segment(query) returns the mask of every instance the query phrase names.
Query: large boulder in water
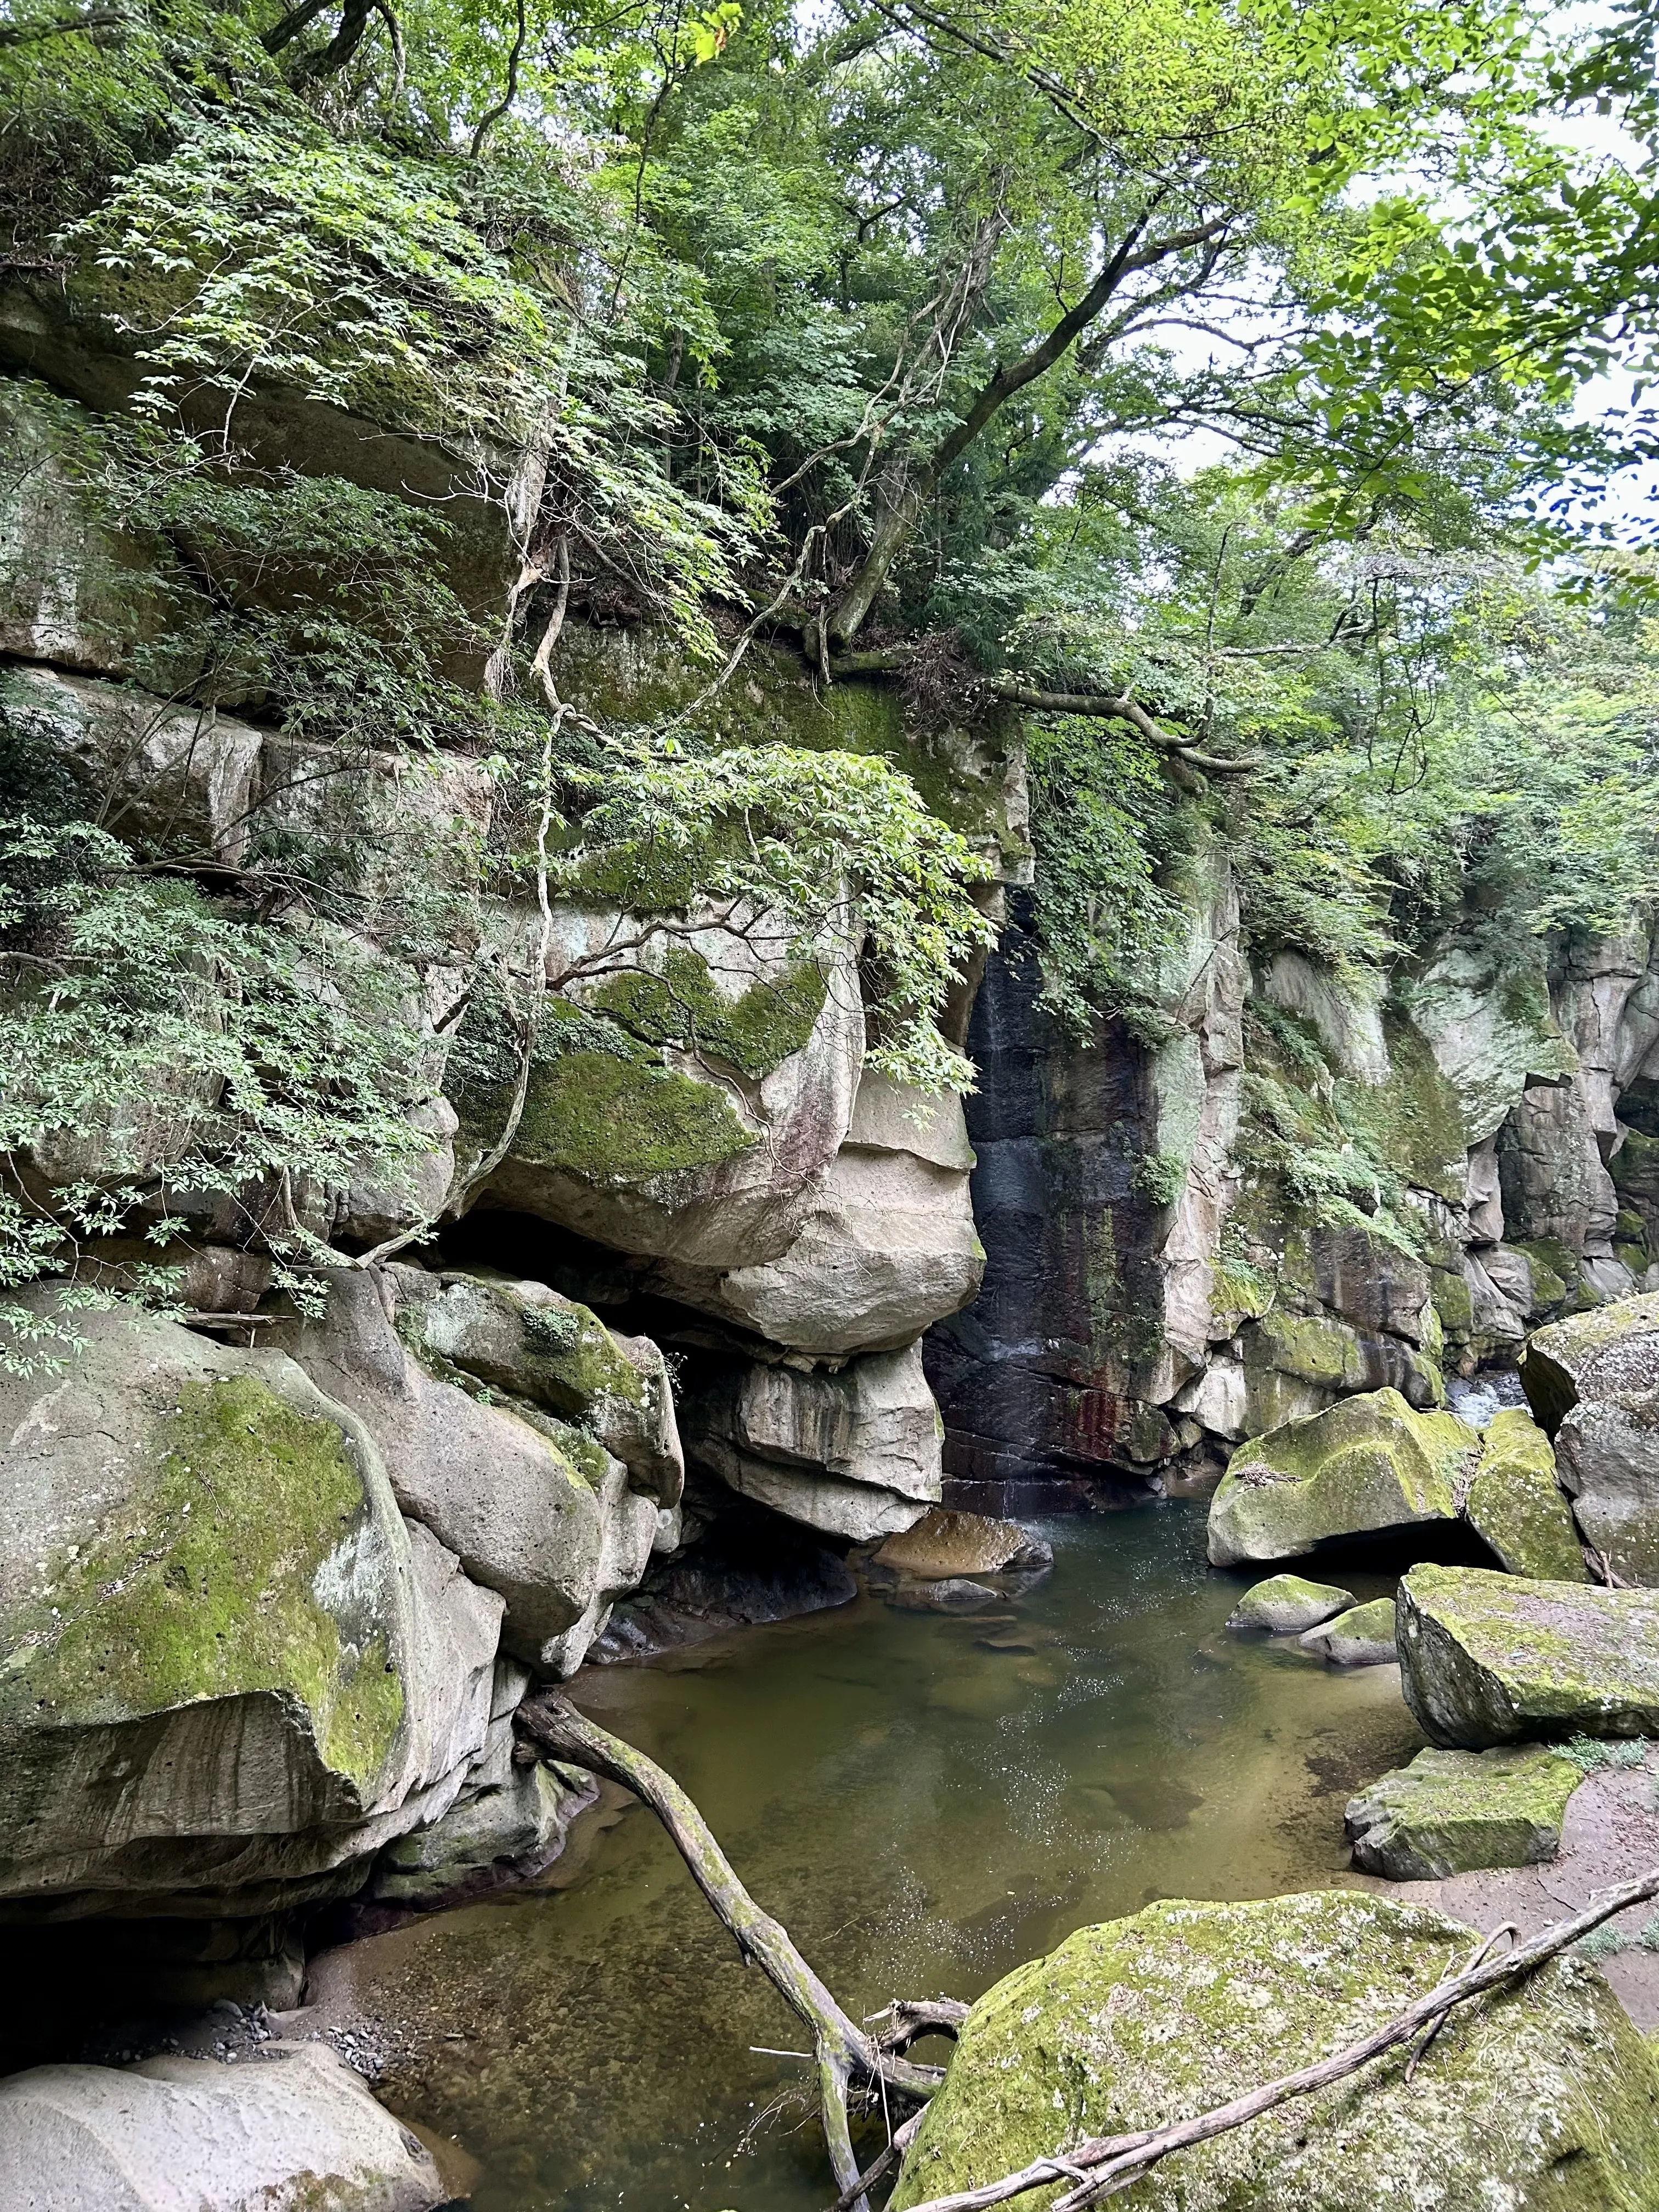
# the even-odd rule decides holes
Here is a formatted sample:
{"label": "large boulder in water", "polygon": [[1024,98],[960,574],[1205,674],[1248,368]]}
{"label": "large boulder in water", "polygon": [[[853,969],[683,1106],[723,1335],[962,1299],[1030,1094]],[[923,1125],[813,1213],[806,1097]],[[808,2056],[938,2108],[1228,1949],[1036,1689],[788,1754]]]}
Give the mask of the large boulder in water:
{"label": "large boulder in water", "polygon": [[[1480,1937],[1454,1920],[1380,1898],[1341,1891],[1231,1905],[1163,1901],[1129,1918],[1079,1930],[1051,1955],[1017,1970],[978,2001],[902,2168],[893,2212],[981,2184],[1094,2136],[1140,2130],[1201,2112],[1356,2041],[1470,1957]],[[1552,2208],[1552,2212],[1647,2212],[1659,2198],[1659,2078],[1639,2035],[1593,1965],[1560,1955],[1525,1981],[1454,2013],[1407,2085],[1407,2052],[1397,2048],[1354,2077],[1166,2160],[1133,2185],[1133,2200],[1150,2212],[1473,2212],[1478,2208]],[[1064,2179],[1021,2201],[1046,2208],[1073,2183]]]}
{"label": "large boulder in water", "polygon": [[1485,1571],[1423,1565],[1407,1576],[1400,1585],[1398,1643],[1406,1701],[1425,1731],[1439,1745],[1474,1749],[1527,1739],[1566,1739],[1577,1735],[1632,1737],[1659,1735],[1659,1593],[1641,1589],[1612,1589],[1515,1577]]}
{"label": "large boulder in water", "polygon": [[1604,1554],[1621,1579],[1646,1585],[1659,1584],[1659,1293],[1649,1293],[1577,1315],[1536,1332],[1522,1358],[1521,1377],[1540,1423],[1553,1436],[1559,1474],[1586,1540]]}
{"label": "large boulder in water", "polygon": [[15,2212],[425,2212],[448,2200],[434,2160],[419,2139],[376,2102],[357,2074],[325,2045],[278,2042],[235,2067],[198,2058],[161,2057],[128,2069],[64,2063],[34,2068],[0,2082],[0,2201]]}
{"label": "large boulder in water", "polygon": [[457,1794],[489,1725],[501,1600],[470,1582],[428,1530],[405,1526],[371,1437],[283,1354],[232,1351],[151,1316],[83,1314],[73,1372],[0,1379],[0,1896],[11,1911],[256,1911],[350,1889],[384,1842],[439,1815]]}
{"label": "large boulder in water", "polygon": [[1297,1558],[1331,1538],[1456,1519],[1461,1484],[1480,1462],[1479,1435],[1450,1413],[1418,1413],[1396,1389],[1385,1389],[1349,1399],[1311,1417],[1290,1422],[1239,1447],[1210,1504],[1208,1558],[1217,1566]]}

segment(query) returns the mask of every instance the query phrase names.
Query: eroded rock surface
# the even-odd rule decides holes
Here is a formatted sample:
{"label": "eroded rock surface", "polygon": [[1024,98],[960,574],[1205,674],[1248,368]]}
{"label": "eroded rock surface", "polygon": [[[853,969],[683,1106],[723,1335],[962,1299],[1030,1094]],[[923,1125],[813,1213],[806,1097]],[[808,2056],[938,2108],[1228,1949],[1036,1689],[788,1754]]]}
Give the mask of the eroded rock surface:
{"label": "eroded rock surface", "polygon": [[1396,1658],[1395,1600],[1383,1598],[1350,1609],[1305,1632],[1299,1639],[1301,1647],[1339,1667],[1357,1667],[1389,1663]]}
{"label": "eroded rock surface", "polygon": [[[1079,1930],[1050,1956],[1019,1968],[977,2002],[901,2173],[895,2208],[981,2185],[1090,2136],[1131,2132],[1208,2108],[1359,2038],[1474,1949],[1473,1931],[1437,1914],[1348,1891],[1232,1905],[1161,1902],[1129,1918]],[[1168,2159],[1136,2183],[1133,2194],[1160,2212],[1470,2212],[1477,2205],[1559,2205],[1565,2212],[1643,2212],[1659,2197],[1659,2081],[1642,2039],[1593,1965],[1559,1956],[1524,1984],[1455,2014],[1408,2086],[1406,2053],[1393,2052],[1367,2070],[1363,2094],[1348,2082]]]}
{"label": "eroded rock surface", "polygon": [[204,1912],[228,1897],[240,1911],[349,1888],[380,1844],[445,1809],[486,1735],[501,1600],[472,1583],[428,1529],[405,1527],[371,1435],[283,1354],[227,1351],[170,1322],[128,1312],[83,1316],[86,1346],[72,1375],[1,1380],[0,1614],[9,1659],[0,1697],[0,1897],[54,1901],[57,1910],[157,1909],[180,1897]]}
{"label": "eroded rock surface", "polygon": [[917,1346],[902,1352],[866,1355],[832,1372],[755,1363],[736,1370],[713,1387],[687,1414],[686,1441],[692,1459],[739,1492],[811,1527],[861,1542],[909,1528],[940,1496],[940,1425]]}
{"label": "eroded rock surface", "polygon": [[1579,1314],[1541,1329],[1530,1340],[1522,1363],[1522,1379],[1543,1426],[1553,1433],[1559,1480],[1573,1499],[1573,1512],[1585,1539],[1624,1580],[1650,1585],[1659,1583],[1659,1293],[1650,1293]]}

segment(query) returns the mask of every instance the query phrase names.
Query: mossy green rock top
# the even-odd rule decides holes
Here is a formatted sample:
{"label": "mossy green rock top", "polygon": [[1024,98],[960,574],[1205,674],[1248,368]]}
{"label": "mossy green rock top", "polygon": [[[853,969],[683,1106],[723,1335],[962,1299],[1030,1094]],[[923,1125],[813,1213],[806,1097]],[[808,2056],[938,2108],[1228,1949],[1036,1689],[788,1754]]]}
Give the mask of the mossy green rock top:
{"label": "mossy green rock top", "polygon": [[1256,1583],[1244,1595],[1226,1621],[1228,1630],[1237,1633],[1255,1631],[1279,1634],[1300,1633],[1351,1608],[1355,1603],[1352,1593],[1336,1586],[1320,1583],[1291,1573],[1283,1573]]}
{"label": "mossy green rock top", "polygon": [[1540,1864],[1557,1856],[1566,1803],[1583,1777],[1581,1766],[1542,1747],[1504,1747],[1480,1753],[1432,1748],[1420,1753],[1407,1766],[1384,1776],[1350,1802],[1345,1816],[1357,1868],[1397,1881],[1440,1879],[1477,1869]]}
{"label": "mossy green rock top", "polygon": [[1621,1737],[1659,1735],[1659,1590],[1607,1589],[1510,1577],[1485,1570],[1425,1566],[1415,1568],[1401,1584],[1399,1646],[1405,1699],[1422,1728],[1439,1745],[1474,1749],[1527,1739],[1564,1740],[1577,1735]]}
{"label": "mossy green rock top", "polygon": [[[896,2212],[989,2180],[1092,2136],[1139,2130],[1200,2113],[1354,2042],[1467,1960],[1480,1939],[1453,1920],[1381,1897],[1330,1891],[1235,1905],[1170,1901],[1071,1936],[1054,1954],[1015,1971],[972,2007],[943,2087],[928,2106],[891,2203]],[[1521,1984],[1452,2014],[1408,2087],[1406,2052],[1395,2050],[1353,2078],[1164,2160],[1124,2200],[1155,2212],[1644,2212],[1659,2203],[1659,2076],[1638,2033],[1593,1965],[1563,1956]],[[1048,2208],[1072,2183],[1063,2180],[1019,2202]]]}
{"label": "mossy green rock top", "polygon": [[1498,1413],[1480,1434],[1481,1456],[1464,1504],[1465,1516],[1509,1572],[1536,1578],[1586,1583],[1590,1580],[1568,1501],[1557,1480],[1554,1452],[1542,1431],[1524,1410],[1507,1409]]}
{"label": "mossy green rock top", "polygon": [[1478,1462],[1480,1448],[1478,1434],[1451,1413],[1418,1413],[1393,1389],[1346,1400],[1312,1417],[1291,1422],[1239,1447],[1211,1504],[1208,1535],[1209,1559],[1217,1565],[1296,1558],[1330,1538],[1456,1518],[1460,1486]]}

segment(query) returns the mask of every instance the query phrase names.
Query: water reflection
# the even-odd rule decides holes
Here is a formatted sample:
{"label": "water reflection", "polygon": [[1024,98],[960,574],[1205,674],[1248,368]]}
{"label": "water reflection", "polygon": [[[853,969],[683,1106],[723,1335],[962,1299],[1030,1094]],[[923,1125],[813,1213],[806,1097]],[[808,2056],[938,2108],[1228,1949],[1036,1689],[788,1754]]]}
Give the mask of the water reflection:
{"label": "water reflection", "polygon": [[[1048,1525],[1058,1559],[1053,1578],[992,1618],[896,1613],[868,1600],[813,1620],[757,1632],[696,1667],[610,1671],[578,1685],[586,1708],[666,1764],[698,1800],[740,1873],[855,2014],[872,2011],[896,1994],[969,1996],[1075,1928],[1173,1893],[1236,1898],[1345,1879],[1340,1807],[1353,1789],[1420,1743],[1389,1668],[1339,1675],[1291,1652],[1220,1632],[1243,1579],[1204,1569],[1201,1507],[1173,1504]],[[420,2051],[383,2090],[396,2109],[459,2142],[483,2166],[474,2201],[480,2212],[589,2212],[625,2203],[713,2212],[814,2212],[831,2194],[812,2133],[783,2127],[806,2068],[750,2047],[802,2048],[801,2031],[758,1975],[742,1967],[650,1815],[631,1808],[600,1842],[573,1887],[470,1907],[356,1947],[354,1971],[368,2002],[420,2031]],[[1361,1598],[1387,1585],[1346,1574]]]}

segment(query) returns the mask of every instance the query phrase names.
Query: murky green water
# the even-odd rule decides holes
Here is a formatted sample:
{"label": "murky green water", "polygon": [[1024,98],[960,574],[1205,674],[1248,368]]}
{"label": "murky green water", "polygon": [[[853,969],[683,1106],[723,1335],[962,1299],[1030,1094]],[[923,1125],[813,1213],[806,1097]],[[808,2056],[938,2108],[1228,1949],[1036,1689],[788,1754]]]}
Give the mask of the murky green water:
{"label": "murky green water", "polygon": [[[615,1670],[580,1682],[584,1705],[665,1764],[692,1792],[757,1899],[780,1917],[850,2010],[868,2014],[897,1994],[972,1996],[1074,1928],[1170,1895],[1239,1897],[1346,1879],[1340,1811],[1348,1794],[1419,1744],[1391,1668],[1336,1674],[1291,1651],[1226,1638],[1220,1626],[1243,1579],[1205,1570],[1201,1505],[1172,1504],[1050,1524],[1058,1560],[1052,1578],[991,1620],[904,1613],[872,1601],[748,1636],[696,1667]],[[742,1966],[650,1814],[630,1807],[594,1846],[573,1887],[474,1905],[353,1948],[353,1977],[368,2005],[419,2032],[421,2050],[382,2090],[396,2110],[459,2142],[482,2167],[473,2199],[480,2212],[589,2212],[619,2204],[722,2212],[817,2212],[832,2194],[814,2134],[775,2109],[807,2069],[749,2046],[802,2047],[801,2032],[759,1975]],[[1363,1597],[1388,1585],[1345,1575]]]}

